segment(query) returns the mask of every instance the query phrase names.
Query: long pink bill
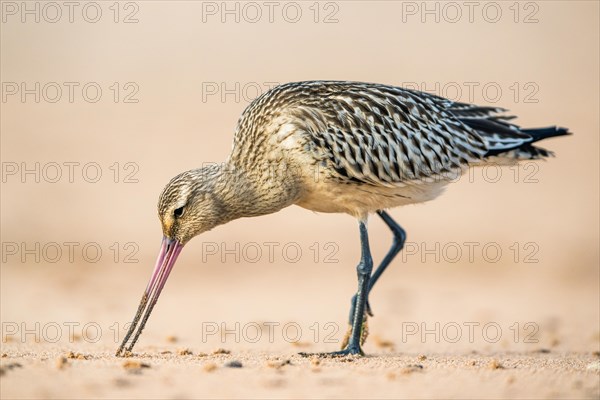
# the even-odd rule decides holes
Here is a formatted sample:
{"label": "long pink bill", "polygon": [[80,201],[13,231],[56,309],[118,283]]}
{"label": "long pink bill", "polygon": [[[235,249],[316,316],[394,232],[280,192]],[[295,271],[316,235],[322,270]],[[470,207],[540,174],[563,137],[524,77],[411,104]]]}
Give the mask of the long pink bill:
{"label": "long pink bill", "polygon": [[[162,241],[160,251],[152,275],[140,302],[138,309],[123,341],[116,352],[116,356],[122,356],[131,351],[140,336],[165,284],[178,256],[184,246],[177,241],[164,237]],[[134,336],[131,342],[127,345],[132,335]]]}

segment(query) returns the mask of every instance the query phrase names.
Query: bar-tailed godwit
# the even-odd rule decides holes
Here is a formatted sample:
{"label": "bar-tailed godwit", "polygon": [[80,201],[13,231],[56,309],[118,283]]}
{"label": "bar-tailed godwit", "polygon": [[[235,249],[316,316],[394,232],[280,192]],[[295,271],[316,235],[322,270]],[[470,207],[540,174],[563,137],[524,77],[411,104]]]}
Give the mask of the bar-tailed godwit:
{"label": "bar-tailed godwit", "polygon": [[[352,301],[349,323],[352,329],[343,349],[330,355],[362,354],[363,324],[370,311],[368,295],[374,284],[403,247],[407,235],[384,209],[431,200],[440,195],[444,186],[469,167],[499,162],[506,163],[549,157],[552,153],[533,144],[541,139],[569,134],[568,129],[556,127],[523,129],[509,121],[504,109],[456,102],[430,94],[381,84],[329,81],[310,81],[280,85],[258,97],[244,111],[237,125],[231,154],[225,162],[181,173],[171,180],[160,195],[158,213],[164,235],[158,259],[131,326],[116,355],[132,349],[141,333],[183,246],[195,236],[235,219],[270,214],[294,204],[318,212],[349,214],[358,220],[362,256],[357,266],[358,289]],[[367,216],[377,213],[393,232],[392,247],[374,272],[367,231]]]}

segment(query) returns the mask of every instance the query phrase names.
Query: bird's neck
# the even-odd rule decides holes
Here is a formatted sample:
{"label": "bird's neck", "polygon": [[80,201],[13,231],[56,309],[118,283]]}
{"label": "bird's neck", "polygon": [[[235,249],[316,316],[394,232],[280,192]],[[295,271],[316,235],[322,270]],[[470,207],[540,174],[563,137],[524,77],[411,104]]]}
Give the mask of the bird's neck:
{"label": "bird's neck", "polygon": [[289,175],[283,166],[275,164],[268,166],[254,166],[250,168],[233,164],[228,161],[211,167],[210,174],[211,174],[212,192],[222,208],[226,222],[240,218],[264,215],[274,213],[294,203],[299,197],[299,187]]}

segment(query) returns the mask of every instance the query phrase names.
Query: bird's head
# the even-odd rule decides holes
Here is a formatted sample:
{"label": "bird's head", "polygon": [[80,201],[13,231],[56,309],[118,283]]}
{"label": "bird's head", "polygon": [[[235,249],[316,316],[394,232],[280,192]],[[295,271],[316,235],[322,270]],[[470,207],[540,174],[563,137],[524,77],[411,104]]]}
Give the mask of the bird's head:
{"label": "bird's head", "polygon": [[[158,213],[164,235],[158,257],[151,277],[129,330],[116,354],[122,356],[124,350],[130,351],[140,335],[151,312],[184,245],[195,236],[227,221],[229,214],[219,194],[223,192],[220,180],[223,176],[222,169],[217,166],[211,166],[200,169],[188,171],[174,177],[166,186],[160,196],[158,204]],[[136,329],[135,335],[127,348],[125,346]]]}
{"label": "bird's head", "polygon": [[215,192],[215,174],[208,168],[184,172],[174,177],[166,186],[159,197],[158,208],[158,214],[161,224],[164,237],[175,241],[183,246],[194,237],[215,227],[220,224],[227,212],[220,199]]}

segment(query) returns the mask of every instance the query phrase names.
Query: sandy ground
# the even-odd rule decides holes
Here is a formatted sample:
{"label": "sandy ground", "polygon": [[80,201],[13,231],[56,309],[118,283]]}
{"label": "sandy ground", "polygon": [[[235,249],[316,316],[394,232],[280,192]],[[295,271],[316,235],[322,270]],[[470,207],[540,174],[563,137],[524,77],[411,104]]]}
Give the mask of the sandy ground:
{"label": "sandy ground", "polygon": [[[321,270],[318,283],[313,280],[319,269],[307,267],[307,278],[296,282],[283,279],[282,267],[258,267],[217,271],[181,268],[169,284],[131,358],[117,358],[113,355],[138,298],[137,293],[121,290],[133,281],[144,282],[143,267],[122,271],[121,284],[112,284],[116,295],[99,294],[90,299],[89,291],[109,285],[108,278],[119,272],[112,266],[87,276],[73,268],[70,283],[58,282],[46,271],[28,269],[2,276],[14,284],[31,279],[48,282],[47,288],[22,286],[3,287],[4,295],[22,302],[22,316],[45,315],[37,320],[30,317],[16,326],[9,321],[23,321],[7,311],[3,323],[1,398],[418,398],[597,398],[600,394],[600,346],[595,283],[581,282],[570,287],[531,272],[508,270],[471,271],[472,279],[455,278],[465,272],[462,268],[401,266],[391,271],[371,299],[375,315],[369,322],[370,337],[364,347],[367,357],[346,360],[303,358],[298,352],[336,351],[345,331],[344,317],[354,274],[342,265]],[[312,287],[334,282],[341,275],[340,284],[310,293]],[[197,291],[197,280],[211,282]],[[26,299],[43,299],[51,296],[52,304]],[[241,368],[230,367],[230,361],[240,361]],[[251,297],[259,289],[262,296]]]}
{"label": "sandy ground", "polygon": [[[356,398],[599,398],[598,378],[599,358],[591,355],[573,354],[498,353],[493,355],[469,354],[452,355],[440,354],[425,356],[391,354],[344,360],[308,360],[292,353],[283,355],[270,353],[243,352],[226,355],[159,355],[142,354],[124,362],[106,353],[85,354],[87,360],[69,359],[65,363],[56,360],[66,355],[53,348],[42,355],[31,353],[3,359],[4,376],[2,383],[3,398],[99,398]],[[226,366],[232,360],[240,361],[242,368],[234,368]],[[45,383],[32,385],[37,380]]]}

